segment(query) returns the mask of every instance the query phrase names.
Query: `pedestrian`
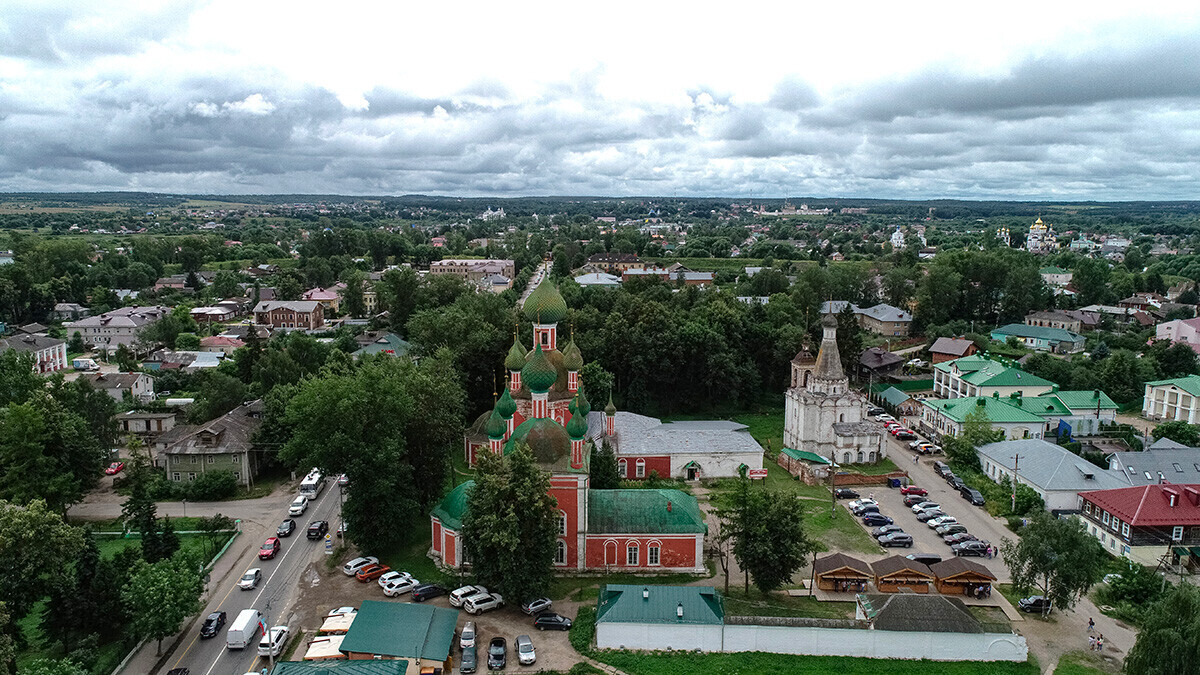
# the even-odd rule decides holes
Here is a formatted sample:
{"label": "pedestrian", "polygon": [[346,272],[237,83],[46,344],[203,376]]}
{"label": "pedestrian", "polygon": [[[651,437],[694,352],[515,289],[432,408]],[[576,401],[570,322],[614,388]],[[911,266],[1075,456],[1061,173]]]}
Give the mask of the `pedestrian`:
{"label": "pedestrian", "polygon": [[1090,634],[1094,632],[1095,624],[1095,623],[1093,618],[1089,618],[1088,627],[1088,633]]}
{"label": "pedestrian", "polygon": [[1101,652],[1103,651],[1104,638],[1102,634],[1100,634],[1096,642],[1096,651]]}
{"label": "pedestrian", "polygon": [[1096,641],[1096,637],[1094,636],[1089,636],[1089,651],[1094,651],[1095,649]]}
{"label": "pedestrian", "polygon": [[919,462],[919,455],[914,455],[913,458],[913,462],[914,464],[918,464]]}
{"label": "pedestrian", "polygon": [[873,492],[872,492],[870,493],[869,494],[869,499],[873,501],[875,498],[875,496]]}

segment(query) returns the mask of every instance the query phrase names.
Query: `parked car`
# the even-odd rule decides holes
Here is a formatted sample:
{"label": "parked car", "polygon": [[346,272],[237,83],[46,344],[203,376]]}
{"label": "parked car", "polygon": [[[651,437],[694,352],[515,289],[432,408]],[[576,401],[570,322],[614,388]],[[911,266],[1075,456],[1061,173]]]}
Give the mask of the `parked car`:
{"label": "parked car", "polygon": [[114,475],[121,472],[125,466],[125,462],[117,461],[112,463],[103,470],[106,475]]}
{"label": "parked car", "polygon": [[910,430],[905,429],[896,433],[896,438],[902,441],[908,440],[912,440],[917,438],[916,434]]}
{"label": "parked car", "polygon": [[357,608],[350,606],[342,606],[344,607],[339,607],[332,610],[326,615],[326,618],[338,615],[353,614],[357,614]]}
{"label": "parked car", "polygon": [[908,554],[905,558],[928,565],[935,564],[942,561],[942,556],[936,554],[922,553]]}
{"label": "parked car", "polygon": [[365,582],[376,579],[390,570],[390,567],[377,563],[372,563],[364,567],[357,572],[355,576],[358,581]]}
{"label": "parked car", "polygon": [[292,516],[299,516],[304,514],[308,507],[309,500],[307,496],[303,495],[298,495],[289,506],[288,514]]}
{"label": "parked car", "polygon": [[349,485],[349,480],[346,474],[340,474],[337,479],[336,482],[339,487],[344,487]]}
{"label": "parked car", "polygon": [[951,488],[957,491],[963,490],[966,486],[964,481],[958,476],[955,476],[947,481]]}
{"label": "parked car", "polygon": [[552,605],[552,601],[548,598],[543,597],[529,601],[521,606],[522,611],[528,615],[535,616],[550,609]]}
{"label": "parked car", "polygon": [[259,559],[262,560],[271,559],[275,557],[281,549],[281,541],[276,537],[269,537],[260,548],[258,555]]}
{"label": "parked car", "polygon": [[982,494],[977,490],[969,487],[960,488],[960,494],[973,505],[980,506],[985,506],[985,500]]}
{"label": "parked car", "polygon": [[903,498],[904,505],[910,508],[925,502],[930,501],[927,495],[910,495]]}
{"label": "parked car", "polygon": [[533,665],[536,661],[536,655],[533,643],[528,635],[519,635],[516,639],[515,644],[515,648],[518,658],[519,665]]}
{"label": "parked car", "polygon": [[848,488],[836,488],[834,491],[835,498],[840,499],[856,499],[860,496],[858,492]]}
{"label": "parked car", "polygon": [[340,538],[344,537],[345,531],[346,533],[347,527],[344,520],[340,522],[336,532],[337,536]]}
{"label": "parked car", "polygon": [[946,515],[928,520],[926,524],[932,529],[935,529],[944,525],[958,522],[956,518],[952,516]]}
{"label": "parked car", "polygon": [[562,631],[569,630],[572,624],[572,620],[554,612],[542,612],[534,621],[534,626],[540,630],[558,630]]}
{"label": "parked car", "polygon": [[940,476],[944,477],[946,473],[950,472],[949,466],[945,462],[939,461],[935,461],[933,465],[936,474]]}
{"label": "parked car", "polygon": [[877,504],[876,500],[867,498],[859,499],[852,501],[847,504],[847,508],[852,511],[856,508],[863,505],[870,504]]}
{"label": "parked car", "polygon": [[506,666],[506,640],[502,637],[494,637],[491,641],[488,648],[488,670],[503,670]]}
{"label": "parked car", "polygon": [[862,517],[862,522],[866,525],[871,526],[875,526],[891,524],[893,523],[893,519],[878,513],[868,513]]}
{"label": "parked car", "polygon": [[487,588],[479,585],[468,585],[459,588],[450,593],[448,600],[451,607],[461,607],[466,598],[476,595],[485,595],[489,593]]}
{"label": "parked car", "polygon": [[951,548],[955,556],[972,556],[981,557],[986,555],[987,545],[983,542],[975,540],[976,541],[968,541],[953,545]]}
{"label": "parked car", "polygon": [[261,581],[261,568],[252,568],[245,573],[238,581],[238,587],[243,590],[254,590]]}
{"label": "parked car", "polygon": [[215,637],[226,623],[227,617],[226,612],[222,611],[217,611],[209,614],[202,624],[200,630],[200,638],[205,639]]}
{"label": "parked car", "polygon": [[952,524],[943,525],[935,528],[935,532],[940,535],[944,536],[968,531],[966,527],[960,523],[950,523]]}
{"label": "parked car", "polygon": [[954,480],[958,478],[952,471],[947,471],[941,475],[948,484]]}
{"label": "parked car", "polygon": [[914,540],[912,536],[903,532],[894,532],[883,536],[878,539],[878,543],[884,547],[891,547],[898,546],[911,548]]}
{"label": "parked car", "polygon": [[907,485],[900,488],[901,495],[913,495],[924,496],[928,494],[927,490],[916,485]]}
{"label": "parked car", "polygon": [[473,645],[462,650],[459,667],[459,672],[465,675],[477,672],[477,654],[475,646]]}
{"label": "parked car", "polygon": [[475,646],[476,636],[475,622],[471,621],[467,621],[464,625],[459,635],[459,645],[461,649],[466,649]]}
{"label": "parked car", "polygon": [[886,411],[882,408],[871,406],[869,406],[867,412],[869,416],[877,417],[877,416],[885,414]]}
{"label": "parked car", "polygon": [[924,511],[936,509],[940,508],[940,504],[930,500],[925,500],[911,507],[911,509],[914,514],[918,514]]}
{"label": "parked car", "polygon": [[395,597],[412,591],[421,582],[411,577],[403,577],[398,579],[393,580],[383,587],[384,594],[388,597]]}
{"label": "parked car", "polygon": [[277,529],[277,536],[282,537],[288,537],[293,533],[296,528],[296,524],[294,520],[289,518],[284,520]]}
{"label": "parked car", "polygon": [[412,590],[410,597],[415,602],[422,602],[429,599],[447,594],[447,589],[439,584],[429,583],[419,585]]}
{"label": "parked car", "polygon": [[176,668],[168,671],[166,675],[190,675],[190,670],[187,668]]}
{"label": "parked car", "polygon": [[935,518],[937,518],[948,515],[939,509],[930,509],[932,510],[923,511],[916,515],[918,521],[923,522],[927,522]]}
{"label": "parked car", "polygon": [[856,516],[861,516],[870,513],[878,513],[880,510],[878,504],[865,504],[850,510]]}
{"label": "parked car", "polygon": [[379,563],[378,559],[372,556],[359,557],[345,563],[342,569],[343,573],[348,576],[354,576],[363,568],[369,565]]}
{"label": "parked car", "polygon": [[272,627],[265,632],[259,643],[258,652],[259,656],[277,656],[282,652],[290,634],[288,626],[284,625]]}
{"label": "parked car", "polygon": [[1036,595],[1023,598],[1018,601],[1018,608],[1022,611],[1029,613],[1043,613],[1047,611],[1051,608],[1051,602],[1043,596]]}
{"label": "parked car", "polygon": [[325,536],[328,531],[328,522],[321,520],[319,521],[314,521],[309,524],[306,534],[306,537],[310,540],[318,540]]}
{"label": "parked car", "polygon": [[412,578],[410,573],[399,571],[390,571],[378,577],[377,582],[381,588],[394,581],[404,578]]}
{"label": "parked car", "polygon": [[943,540],[946,544],[951,546],[968,541],[972,541],[977,540],[977,537],[965,531],[958,532],[944,535]]}
{"label": "parked car", "polygon": [[894,418],[889,414],[884,413],[884,414],[875,415],[877,420],[884,423],[889,422],[895,422]]}
{"label": "parked car", "polygon": [[893,532],[902,532],[903,530],[900,526],[894,524],[890,525],[886,525],[875,528],[871,533],[873,537],[877,538]]}
{"label": "parked car", "polygon": [[469,597],[463,602],[463,609],[470,614],[479,614],[484,612],[502,607],[504,603],[501,595],[496,593],[490,593],[486,595],[477,595]]}

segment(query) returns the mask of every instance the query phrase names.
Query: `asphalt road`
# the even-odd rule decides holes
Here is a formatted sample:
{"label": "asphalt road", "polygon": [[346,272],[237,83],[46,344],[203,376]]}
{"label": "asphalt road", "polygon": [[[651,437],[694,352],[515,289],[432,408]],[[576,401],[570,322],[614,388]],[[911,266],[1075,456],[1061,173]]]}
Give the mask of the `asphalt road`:
{"label": "asphalt road", "polygon": [[[202,618],[214,611],[224,611],[227,615],[227,624],[215,638],[201,640],[198,631],[202,620],[195,623],[192,635],[184,637],[180,647],[163,669],[188,668],[191,675],[240,675],[261,670],[267,663],[267,657],[257,656],[257,636],[253,646],[242,650],[226,649],[225,632],[242,609],[253,608],[263,614],[266,627],[289,623],[292,605],[297,595],[302,573],[312,563],[321,561],[326,556],[323,541],[310,541],[304,536],[308,523],[315,520],[327,520],[330,524],[330,535],[334,534],[338,525],[339,489],[331,479],[320,496],[310,504],[305,515],[294,517],[298,529],[289,537],[281,539],[283,550],[273,559],[260,561],[257,556],[259,544],[269,536],[274,536],[277,527],[287,516],[287,508],[296,493],[274,495],[273,500],[279,502],[274,516],[257,521],[243,521],[243,536],[250,538],[252,545],[244,556],[241,565],[209,591],[210,600],[203,612]],[[252,591],[239,590],[237,584],[244,571],[256,567],[262,570],[263,581]],[[291,639],[297,639],[294,626]]]}

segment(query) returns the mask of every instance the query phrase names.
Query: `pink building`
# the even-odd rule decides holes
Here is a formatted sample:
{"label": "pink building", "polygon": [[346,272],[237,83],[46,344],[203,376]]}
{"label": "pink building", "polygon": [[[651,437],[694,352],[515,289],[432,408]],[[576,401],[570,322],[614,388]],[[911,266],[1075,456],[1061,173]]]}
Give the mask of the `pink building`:
{"label": "pink building", "polygon": [[1178,319],[1157,324],[1155,340],[1168,340],[1172,343],[1186,343],[1195,351],[1200,353],[1200,317],[1189,319]]}

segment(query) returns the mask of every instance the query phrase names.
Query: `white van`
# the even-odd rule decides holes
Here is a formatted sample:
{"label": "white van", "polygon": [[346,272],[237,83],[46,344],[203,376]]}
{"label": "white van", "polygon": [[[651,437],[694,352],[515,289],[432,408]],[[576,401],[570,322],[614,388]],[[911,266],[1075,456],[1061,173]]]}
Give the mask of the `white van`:
{"label": "white van", "polygon": [[259,632],[261,621],[260,615],[256,609],[245,609],[240,612],[235,620],[227,630],[227,649],[242,649],[253,643]]}

